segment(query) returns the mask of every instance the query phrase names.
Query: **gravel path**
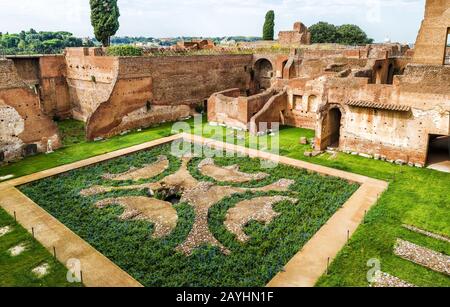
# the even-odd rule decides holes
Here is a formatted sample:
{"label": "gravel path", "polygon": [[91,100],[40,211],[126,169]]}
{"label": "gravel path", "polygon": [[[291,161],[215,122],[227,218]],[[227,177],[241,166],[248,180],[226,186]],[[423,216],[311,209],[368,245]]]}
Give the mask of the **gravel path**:
{"label": "gravel path", "polygon": [[410,225],[403,225],[403,227],[409,230],[417,233],[422,234],[435,239],[450,243],[450,238],[449,238],[445,236],[436,234]]}
{"label": "gravel path", "polygon": [[381,287],[379,288],[386,287],[392,288],[395,287],[415,287],[415,286],[396,277],[386,273],[382,272],[380,272],[379,276],[375,279],[371,286],[374,287]]}
{"label": "gravel path", "polygon": [[445,274],[450,275],[450,257],[446,255],[439,253],[421,246],[416,245],[410,242],[398,239],[395,247],[394,254],[404,259],[438,272]]}

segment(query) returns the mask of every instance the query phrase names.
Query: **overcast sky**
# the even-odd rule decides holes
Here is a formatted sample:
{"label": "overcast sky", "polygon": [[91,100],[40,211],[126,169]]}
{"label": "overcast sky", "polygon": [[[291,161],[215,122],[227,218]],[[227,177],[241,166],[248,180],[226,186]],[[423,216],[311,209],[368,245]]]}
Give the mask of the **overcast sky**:
{"label": "overcast sky", "polygon": [[[425,0],[118,0],[121,13],[119,36],[140,36],[163,37],[186,36],[230,36],[234,35],[261,36],[265,13],[272,8],[276,14],[276,31],[291,29],[294,22],[300,20],[308,26],[319,21],[325,21],[337,24],[354,23],[362,27],[370,36],[379,42],[388,37],[397,42],[414,42],[423,17]],[[24,29],[34,28],[39,31],[45,30],[52,31],[62,30],[69,31],[80,37],[93,36],[90,20],[89,0],[0,0],[0,32],[17,32]]]}

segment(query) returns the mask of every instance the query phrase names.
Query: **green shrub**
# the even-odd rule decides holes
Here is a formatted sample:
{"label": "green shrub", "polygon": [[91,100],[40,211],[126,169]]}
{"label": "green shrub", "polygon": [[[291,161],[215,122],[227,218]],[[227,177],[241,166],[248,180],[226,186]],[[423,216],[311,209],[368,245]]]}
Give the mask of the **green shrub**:
{"label": "green shrub", "polygon": [[144,51],[140,48],[134,46],[128,45],[119,45],[117,46],[112,46],[107,48],[107,55],[110,56],[142,56]]}

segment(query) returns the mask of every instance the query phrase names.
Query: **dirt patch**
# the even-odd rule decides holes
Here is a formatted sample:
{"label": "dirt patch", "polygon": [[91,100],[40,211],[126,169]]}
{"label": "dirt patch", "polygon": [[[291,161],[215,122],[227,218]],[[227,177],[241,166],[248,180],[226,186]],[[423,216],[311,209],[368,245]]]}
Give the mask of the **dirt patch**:
{"label": "dirt patch", "polygon": [[124,197],[120,198],[113,198],[100,201],[95,205],[99,208],[104,208],[110,205],[121,205],[125,209],[123,213],[119,218],[121,220],[144,220],[153,223],[155,227],[152,237],[156,239],[164,237],[170,234],[176,227],[178,219],[177,211],[173,208],[171,203],[152,198],[142,197]]}
{"label": "dirt patch", "polygon": [[259,181],[266,178],[270,175],[266,173],[249,174],[240,171],[240,165],[235,165],[223,167],[216,166],[212,158],[209,158],[202,161],[198,166],[200,172],[204,175],[212,178],[217,181],[222,182],[240,183],[244,183],[254,181]]}
{"label": "dirt patch", "polygon": [[36,277],[41,278],[42,278],[49,274],[50,269],[50,265],[48,263],[44,263],[39,266],[33,269],[32,272]]}
{"label": "dirt patch", "polygon": [[288,201],[294,204],[299,201],[296,199],[279,196],[273,197],[261,197],[241,202],[227,212],[225,223],[224,223],[227,230],[236,235],[237,239],[242,242],[246,242],[251,238],[245,234],[244,227],[251,221],[255,221],[263,223],[267,225],[281,214],[276,212],[272,209],[274,204],[284,201]]}
{"label": "dirt patch", "polygon": [[12,230],[13,229],[9,226],[5,226],[5,227],[0,228],[0,237],[1,237],[11,232]]}
{"label": "dirt patch", "polygon": [[22,243],[18,245],[13,247],[8,250],[9,254],[14,257],[17,256],[18,256],[27,250],[27,245],[24,243]]}
{"label": "dirt patch", "polygon": [[161,174],[168,169],[169,165],[169,159],[165,156],[159,156],[157,162],[153,163],[154,164],[147,165],[141,168],[132,168],[128,171],[123,173],[112,175],[114,174],[106,174],[102,177],[105,179],[117,181],[125,181],[130,180],[137,181],[143,179],[150,179],[155,177]]}
{"label": "dirt patch", "polygon": [[395,247],[394,254],[404,259],[438,272],[445,274],[450,275],[450,257],[448,256],[420,246],[414,244],[404,240],[398,239]]}

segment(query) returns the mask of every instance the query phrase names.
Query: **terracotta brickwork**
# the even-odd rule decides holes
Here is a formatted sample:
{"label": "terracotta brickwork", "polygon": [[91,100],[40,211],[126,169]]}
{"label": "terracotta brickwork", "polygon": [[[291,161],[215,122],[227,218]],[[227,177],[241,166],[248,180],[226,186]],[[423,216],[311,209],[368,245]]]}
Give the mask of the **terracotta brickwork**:
{"label": "terracotta brickwork", "polygon": [[308,29],[304,24],[300,22],[296,22],[293,27],[293,31],[283,31],[279,32],[279,43],[283,45],[310,45],[311,43],[311,34]]}
{"label": "terracotta brickwork", "polygon": [[[36,152],[47,152],[49,140],[52,148],[55,149],[60,146],[60,142],[56,125],[41,109],[39,95],[24,82],[20,77],[12,60],[0,60],[0,152],[3,152],[4,157],[4,161],[11,161],[19,158],[24,155]],[[27,145],[33,146],[27,150]]]}
{"label": "terracotta brickwork", "polygon": [[450,0],[426,0],[425,16],[416,41],[414,57],[414,64],[442,65],[444,63],[447,39],[450,28]]}

